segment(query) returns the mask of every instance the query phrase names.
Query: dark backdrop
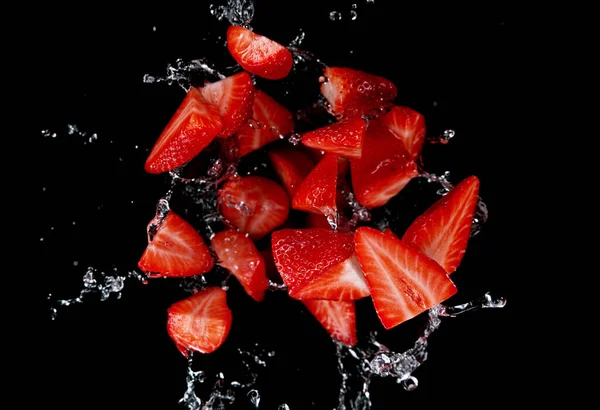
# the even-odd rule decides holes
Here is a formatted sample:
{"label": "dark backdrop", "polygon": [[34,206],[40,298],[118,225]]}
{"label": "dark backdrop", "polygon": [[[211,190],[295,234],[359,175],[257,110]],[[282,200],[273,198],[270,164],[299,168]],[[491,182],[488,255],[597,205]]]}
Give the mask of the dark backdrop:
{"label": "dark backdrop", "polygon": [[[452,276],[460,291],[453,301],[460,304],[490,291],[508,298],[505,309],[474,312],[463,317],[445,320],[431,340],[429,361],[415,373],[421,384],[415,392],[405,392],[392,381],[375,379],[371,388],[374,410],[434,404],[446,407],[479,408],[487,404],[514,404],[532,373],[519,345],[522,335],[515,322],[523,305],[518,295],[518,277],[523,274],[515,262],[518,251],[511,241],[515,204],[510,199],[513,173],[506,164],[517,160],[513,143],[518,134],[514,118],[515,102],[522,103],[515,81],[523,57],[517,15],[497,1],[467,8],[377,0],[372,4],[356,0],[358,19],[350,21],[351,1],[306,1],[297,3],[257,0],[253,28],[286,45],[302,30],[307,34],[302,46],[330,65],[352,67],[387,77],[398,85],[398,103],[409,106],[425,114],[430,136],[452,128],[457,134],[450,144],[424,147],[425,168],[433,173],[449,170],[455,183],[472,173],[481,179],[481,193],[491,215],[481,234],[472,240],[461,268]],[[167,190],[167,179],[142,172],[146,154],[184,95],[179,87],[142,83],[143,74],[163,75],[168,62],[205,57],[227,64],[233,63],[222,46],[227,23],[210,16],[208,3],[198,2],[192,8],[175,3],[129,11],[111,10],[98,4],[39,11],[48,17],[36,26],[41,94],[37,94],[39,133],[34,140],[40,156],[38,246],[34,263],[44,288],[56,298],[75,297],[81,286],[81,277],[89,265],[107,271],[133,269],[145,246],[145,226],[152,217],[156,201]],[[166,307],[186,295],[173,282],[158,280],[144,286],[133,282],[126,284],[122,298],[99,303],[93,298],[84,304],[60,310],[56,321],[47,323],[38,355],[43,361],[43,403],[65,409],[100,408],[175,408],[185,389],[186,364],[165,331]],[[266,349],[277,351],[269,366],[258,374],[263,409],[273,409],[285,401],[292,409],[331,408],[336,404],[338,381],[333,346],[317,323],[296,303],[273,293],[258,307],[233,284],[230,300],[236,322],[222,352],[197,362],[212,377],[216,371],[236,372],[237,346],[248,349],[258,342]],[[384,333],[380,339],[396,350],[404,350],[416,339],[422,320]],[[377,318],[363,302],[358,335],[378,327]],[[86,136],[68,134],[68,124],[75,124]],[[329,12],[342,12],[341,21],[330,21]],[[293,107],[293,89],[284,101]],[[249,402],[240,396],[237,404],[243,409]],[[41,135],[43,129],[57,134],[56,138]],[[95,132],[98,140],[83,144]]]}

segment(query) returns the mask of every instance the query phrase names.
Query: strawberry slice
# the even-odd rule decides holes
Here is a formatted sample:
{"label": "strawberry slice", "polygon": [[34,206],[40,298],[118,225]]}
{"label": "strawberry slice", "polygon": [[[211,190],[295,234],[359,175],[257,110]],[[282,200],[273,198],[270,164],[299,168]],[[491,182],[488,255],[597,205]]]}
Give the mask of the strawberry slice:
{"label": "strawberry slice", "polygon": [[235,137],[239,147],[239,155],[243,156],[251,152],[260,148],[269,143],[280,139],[280,135],[286,135],[290,133],[294,130],[294,118],[292,113],[267,94],[259,90],[255,90],[253,108],[252,119],[240,127]]}
{"label": "strawberry slice", "polygon": [[254,96],[254,87],[251,76],[246,72],[242,72],[216,82],[206,84],[201,90],[203,97],[218,108],[224,126],[217,136],[221,138],[226,138],[232,135],[236,131],[252,116],[252,112]]}
{"label": "strawberry slice", "polygon": [[202,353],[212,353],[222,345],[227,337],[231,328],[232,314],[226,302],[226,292],[219,287],[212,287],[201,291],[185,299],[175,303],[168,309],[167,331],[181,353],[187,357],[190,350]]}
{"label": "strawberry slice", "polygon": [[385,328],[389,329],[416,316],[447,299],[457,292],[456,288],[442,267],[427,256],[399,240],[374,228],[366,227],[359,227],[355,233],[355,244],[356,254],[367,281],[378,317]]}
{"label": "strawberry slice", "polygon": [[384,116],[380,120],[383,125],[390,130],[394,136],[402,141],[411,159],[415,159],[420,155],[423,145],[426,133],[426,128],[424,116],[408,107],[399,106],[395,106]]}
{"label": "strawberry slice", "polygon": [[360,118],[351,118],[334,124],[328,125],[306,133],[302,137],[302,143],[307,146],[313,148],[318,149],[348,158],[359,159],[362,153],[362,142],[366,127],[366,122]]}
{"label": "strawberry slice", "polygon": [[246,177],[233,179],[224,184],[219,193],[219,202],[222,215],[234,226],[244,233],[248,233],[253,240],[260,239],[276,228],[284,224],[289,214],[289,198],[283,187],[270,179],[257,176]]}
{"label": "strawberry slice", "polygon": [[158,225],[156,232],[149,242],[138,263],[138,267],[143,271],[149,274],[149,277],[184,277],[202,274],[211,270],[214,264],[213,259],[208,248],[200,234],[187,222],[173,211],[169,212],[162,222],[155,218],[150,222],[149,227]]}
{"label": "strawberry slice", "polygon": [[388,105],[390,101],[394,100],[397,95],[397,88],[393,83],[385,78],[354,69],[337,67],[327,67],[324,71],[324,76],[326,80],[321,86],[321,94],[326,98],[330,105],[330,111],[333,115],[345,117],[357,117],[368,113],[373,110],[377,110]]}
{"label": "strawberry slice", "polygon": [[311,229],[282,229],[272,233],[272,248],[275,264],[288,289],[288,293],[292,298],[301,299],[356,300],[369,295],[369,290],[354,254],[352,235],[337,232],[329,229],[315,228]]}
{"label": "strawberry slice", "polygon": [[465,253],[470,234],[474,213],[478,199],[478,195],[480,183],[476,176],[470,176],[463,180],[444,196],[439,199],[410,225],[401,240],[421,251],[442,266],[448,274],[453,273],[459,265]]}
{"label": "strawberry slice", "polygon": [[309,311],[321,324],[326,331],[335,339],[347,345],[351,346],[355,345],[357,341],[356,330],[356,311],[354,301],[313,300],[304,300],[303,303]]}
{"label": "strawberry slice", "polygon": [[222,121],[217,108],[208,102],[202,95],[201,91],[196,88],[192,87],[159,137],[152,149],[145,163],[145,171],[153,174],[157,174],[170,171],[188,162],[204,149],[222,129]]}
{"label": "strawberry slice", "polygon": [[244,234],[233,229],[230,229],[216,234],[211,241],[212,247],[218,258],[218,264],[227,269],[234,275],[241,284],[248,295],[258,302],[263,301],[265,292],[268,287],[268,281],[265,268],[265,262],[261,254],[257,249],[252,240]]}
{"label": "strawberry slice", "polygon": [[399,239],[397,235],[392,231],[390,227],[386,227],[383,231],[383,233],[391,236],[397,239]]}
{"label": "strawberry slice", "polygon": [[301,210],[308,212],[322,214],[331,217],[335,216],[336,210],[336,192],[338,169],[338,157],[332,154],[327,154],[308,175],[298,188],[292,202],[292,209]]}
{"label": "strawberry slice", "polygon": [[363,147],[363,155],[361,159],[351,161],[351,178],[354,191],[357,201],[363,206],[369,209],[382,206],[403,189],[411,179],[418,175],[417,166],[406,151],[402,142],[395,137],[377,121],[371,121],[367,130]]}
{"label": "strawberry slice", "polygon": [[311,171],[315,165],[311,158],[306,154],[291,146],[287,145],[271,149],[268,154],[275,171],[281,180],[290,197],[293,198],[301,183]]}
{"label": "strawberry slice", "polygon": [[264,36],[255,33],[248,29],[238,26],[230,26],[227,31],[227,46],[230,53],[237,63],[241,65],[243,69],[251,73],[267,79],[276,80],[281,79],[287,76],[291,70],[293,64],[292,53],[282,45]]}

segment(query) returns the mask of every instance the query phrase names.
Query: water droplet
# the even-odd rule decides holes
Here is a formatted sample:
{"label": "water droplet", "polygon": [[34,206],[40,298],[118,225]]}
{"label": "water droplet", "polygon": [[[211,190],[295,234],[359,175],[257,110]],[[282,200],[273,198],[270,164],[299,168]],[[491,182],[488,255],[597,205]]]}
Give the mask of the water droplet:
{"label": "water droplet", "polygon": [[375,2],[375,0],[366,0],[366,3],[369,4],[374,4]]}
{"label": "water droplet", "polygon": [[79,264],[79,262],[77,261],[73,261],[73,266],[78,266]]}
{"label": "water droplet", "polygon": [[153,26],[152,29],[153,32],[156,32],[157,28],[156,26]]}
{"label": "water droplet", "polygon": [[409,378],[402,380],[402,384],[403,388],[407,391],[414,391],[418,386],[418,380],[414,376],[410,376]]}
{"label": "water droplet", "polygon": [[260,395],[258,391],[254,389],[253,389],[249,391],[247,395],[250,400],[250,401],[254,406],[254,407],[258,409],[259,408],[260,400]]}
{"label": "water droplet", "polygon": [[283,403],[278,406],[277,410],[290,410],[290,407],[285,403]]}
{"label": "water droplet", "polygon": [[351,20],[353,21],[357,19],[358,15],[356,11],[355,10],[351,10],[350,12]]}
{"label": "water droplet", "polygon": [[357,4],[355,3],[351,5],[352,10],[353,9],[357,9]]}
{"label": "water droplet", "polygon": [[330,20],[334,21],[338,21],[342,19],[342,15],[340,12],[336,11],[331,11],[329,14],[329,16]]}

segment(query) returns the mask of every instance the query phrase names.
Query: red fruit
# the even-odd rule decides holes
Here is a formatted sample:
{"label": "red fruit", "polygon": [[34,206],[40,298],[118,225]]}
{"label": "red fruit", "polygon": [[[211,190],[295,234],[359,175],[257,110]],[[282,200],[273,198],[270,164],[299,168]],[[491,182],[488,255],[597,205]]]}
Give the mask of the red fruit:
{"label": "red fruit", "polygon": [[360,118],[353,118],[319,128],[305,133],[302,137],[302,143],[306,146],[335,154],[346,158],[359,159],[362,153],[362,142],[366,127],[366,122]]}
{"label": "red fruit", "polygon": [[241,284],[248,295],[258,302],[263,300],[265,292],[269,285],[266,273],[264,260],[261,254],[256,248],[252,240],[244,234],[233,229],[230,229],[216,234],[211,241],[212,247],[218,258],[218,264],[231,272]]}
{"label": "red fruit", "polygon": [[173,304],[168,310],[167,330],[180,352],[187,357],[190,350],[202,353],[211,353],[220,347],[228,336],[231,326],[232,314],[226,302],[226,292],[219,287],[212,287],[201,291],[185,299]]}
{"label": "red fruit", "polygon": [[204,149],[222,129],[222,121],[217,108],[205,100],[200,90],[192,87],[159,137],[145,163],[145,171],[154,174],[170,171],[188,162]]}
{"label": "red fruit", "polygon": [[224,184],[219,193],[219,202],[222,215],[234,226],[244,233],[248,233],[253,240],[260,239],[276,228],[285,223],[289,213],[289,199],[283,187],[270,179],[257,176],[246,177],[233,179]]}
{"label": "red fruit", "polygon": [[280,139],[280,135],[286,135],[290,133],[294,130],[294,118],[292,113],[272,98],[265,93],[259,90],[255,90],[254,98],[252,119],[240,127],[238,131],[235,135],[239,148],[239,155],[243,156],[251,152],[260,148],[269,143]]}
{"label": "red fruit", "polygon": [[316,228],[312,229],[285,229],[272,232],[272,248],[275,264],[288,289],[288,293],[292,298],[301,299],[354,300],[369,296],[369,290],[354,254],[352,235],[341,233],[327,229]]}
{"label": "red fruit", "polygon": [[304,300],[303,303],[309,311],[321,324],[333,338],[347,345],[351,346],[355,345],[357,341],[356,330],[356,314],[354,301],[311,300]]}
{"label": "red fruit", "polygon": [[155,234],[147,246],[138,263],[138,267],[152,277],[182,277],[202,274],[211,270],[214,264],[211,254],[203,239],[192,226],[173,211],[170,211],[161,223],[155,217],[148,226],[159,224]]}
{"label": "red fruit", "polygon": [[338,157],[332,154],[327,154],[308,175],[298,188],[292,202],[292,208],[309,212],[322,214],[333,217],[336,211],[336,193],[338,169]]}
{"label": "red fruit", "polygon": [[268,154],[275,171],[281,180],[290,197],[293,198],[301,183],[315,166],[311,158],[306,154],[291,146],[287,145],[271,149]]}
{"label": "red fruit", "polygon": [[478,195],[480,183],[476,176],[470,176],[462,181],[436,202],[410,225],[402,239],[407,244],[414,247],[428,256],[442,266],[448,274],[453,273],[459,265],[465,253],[470,234],[474,213],[478,199]]}
{"label": "red fruit", "polygon": [[361,159],[351,161],[351,178],[354,191],[357,201],[366,208],[370,209],[384,205],[404,188],[412,178],[418,175],[417,166],[406,151],[402,142],[396,138],[376,121],[371,121],[365,135],[365,140],[363,144],[363,155]]}
{"label": "red fruit", "polygon": [[415,159],[420,155],[426,134],[426,128],[424,116],[408,107],[395,106],[384,116],[380,120],[385,127],[389,129],[394,136],[402,141],[411,159]]}
{"label": "red fruit", "polygon": [[442,267],[427,256],[399,240],[374,228],[362,227],[355,231],[355,244],[356,254],[368,284],[376,311],[384,328],[389,329],[416,316],[447,299],[457,292],[456,288]]}
{"label": "red fruit", "polygon": [[265,267],[267,278],[277,283],[283,283],[283,281],[279,274],[276,267],[271,249],[270,242],[268,247],[260,251],[265,263]]}
{"label": "red fruit", "polygon": [[397,95],[397,88],[392,82],[382,77],[374,75],[361,71],[348,68],[332,67],[327,67],[324,71],[324,75],[327,80],[321,86],[321,94],[327,99],[330,104],[330,110],[335,116],[352,117],[357,117],[365,114],[372,110],[377,110],[384,106],[389,105],[389,102],[395,99]]}
{"label": "red fruit", "polygon": [[223,127],[217,137],[226,138],[230,136],[242,126],[252,115],[252,111],[254,96],[254,87],[251,76],[246,72],[242,72],[213,83],[205,84],[201,91],[204,98],[218,108],[223,123]]}
{"label": "red fruit", "polygon": [[243,69],[251,73],[267,79],[275,80],[284,78],[288,75],[293,65],[292,53],[280,44],[264,36],[255,33],[245,28],[238,26],[230,26],[227,31],[227,46],[230,53],[235,60],[241,65]]}

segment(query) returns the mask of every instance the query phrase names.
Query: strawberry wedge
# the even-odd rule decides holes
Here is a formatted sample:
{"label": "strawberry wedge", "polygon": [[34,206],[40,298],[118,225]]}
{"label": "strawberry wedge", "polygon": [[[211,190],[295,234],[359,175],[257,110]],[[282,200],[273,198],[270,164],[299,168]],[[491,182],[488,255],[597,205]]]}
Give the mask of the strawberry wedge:
{"label": "strawberry wedge", "polygon": [[327,332],[335,339],[349,346],[355,345],[357,341],[356,330],[356,313],[354,301],[311,300],[304,300],[303,303],[309,311],[320,323]]}
{"label": "strawberry wedge", "polygon": [[463,258],[469,238],[475,210],[477,204],[480,181],[475,175],[466,178],[436,202],[412,223],[402,237],[402,241],[424,253],[443,267],[449,275],[456,270]]}
{"label": "strawberry wedge", "polygon": [[167,331],[181,353],[187,357],[189,352],[193,351],[208,354],[213,352],[221,346],[227,337],[231,328],[232,314],[226,302],[226,292],[219,287],[212,287],[201,291],[185,299],[175,303],[168,309]]}
{"label": "strawberry wedge", "polygon": [[397,138],[402,141],[411,159],[415,159],[420,155],[423,145],[426,133],[426,128],[424,116],[408,107],[399,106],[395,106],[384,116],[380,120],[383,125]]}
{"label": "strawberry wedge", "polygon": [[346,120],[313,130],[306,133],[302,136],[302,143],[307,146],[313,148],[338,155],[346,158],[359,159],[362,153],[362,143],[366,127],[366,122],[360,118],[352,118]]}
{"label": "strawberry wedge", "polygon": [[298,210],[314,213],[322,214],[333,217],[336,212],[336,193],[338,170],[338,157],[332,154],[327,154],[308,175],[298,188],[292,202],[292,208]]}
{"label": "strawberry wedge", "polygon": [[221,132],[223,126],[218,108],[206,100],[199,89],[192,87],[159,137],[152,149],[145,163],[145,172],[156,174],[170,171],[187,163],[211,143],[215,136]]}
{"label": "strawberry wedge", "polygon": [[293,198],[301,183],[312,170],[315,165],[311,158],[306,154],[291,146],[287,145],[274,148],[269,151],[268,155],[275,171],[279,177],[291,198]]}
{"label": "strawberry wedge", "polygon": [[356,300],[369,295],[369,290],[354,253],[352,235],[321,228],[311,229],[284,229],[273,232],[271,238],[273,256],[278,270],[288,289],[288,293],[292,298],[299,299]]}
{"label": "strawberry wedge", "polygon": [[250,30],[239,26],[230,26],[227,31],[227,46],[230,53],[237,63],[241,65],[243,69],[251,73],[267,79],[276,80],[286,77],[289,73],[293,65],[292,53],[282,45],[264,36],[257,34]]}
{"label": "strawberry wedge", "polygon": [[162,222],[154,218],[148,226],[158,224],[155,235],[149,242],[138,263],[139,268],[153,278],[162,277],[183,277],[204,274],[212,269],[214,262],[209,250],[202,237],[191,225],[173,211],[169,212]]}
{"label": "strawberry wedge", "polygon": [[218,259],[217,263],[231,272],[241,284],[248,295],[258,302],[264,300],[264,295],[269,283],[266,275],[265,264],[263,257],[254,244],[253,241],[244,234],[233,229],[217,233],[212,239],[211,244],[213,249]]}
{"label": "strawberry wedge", "polygon": [[395,99],[397,95],[397,88],[393,83],[385,78],[354,69],[337,67],[327,67],[324,71],[324,76],[327,80],[320,86],[321,94],[326,98],[330,105],[330,110],[333,115],[344,117],[358,117],[369,113],[374,110],[378,110],[389,105],[391,101]]}
{"label": "strawberry wedge", "polygon": [[355,244],[356,254],[367,281],[378,317],[385,328],[390,329],[414,317],[449,298],[457,292],[456,288],[442,267],[427,256],[399,240],[374,228],[362,227],[355,231]]}
{"label": "strawberry wedge", "polygon": [[249,121],[242,125],[236,134],[235,137],[239,147],[239,155],[243,156],[264,146],[271,142],[279,140],[281,135],[286,135],[292,132],[295,126],[293,114],[286,108],[280,104],[267,94],[259,90],[255,90],[252,117]]}
{"label": "strawberry wedge", "polygon": [[357,200],[360,204],[369,209],[385,205],[388,201],[402,190],[418,173],[417,166],[404,147],[403,142],[396,138],[376,120],[369,123],[363,145],[363,154],[360,160],[351,160],[351,178],[354,191]]}
{"label": "strawberry wedge", "polygon": [[216,82],[206,84],[201,90],[203,97],[218,108],[224,126],[217,136],[221,138],[226,138],[232,135],[236,131],[252,116],[252,112],[254,97],[254,87],[251,76],[246,72],[242,72]]}
{"label": "strawberry wedge", "polygon": [[253,240],[260,239],[276,228],[284,224],[288,217],[289,211],[289,197],[282,186],[267,178],[256,176],[245,177],[233,179],[224,184],[219,191],[219,204],[222,215],[230,223],[244,233],[248,233]]}

